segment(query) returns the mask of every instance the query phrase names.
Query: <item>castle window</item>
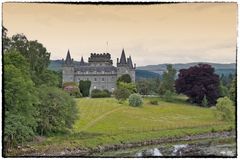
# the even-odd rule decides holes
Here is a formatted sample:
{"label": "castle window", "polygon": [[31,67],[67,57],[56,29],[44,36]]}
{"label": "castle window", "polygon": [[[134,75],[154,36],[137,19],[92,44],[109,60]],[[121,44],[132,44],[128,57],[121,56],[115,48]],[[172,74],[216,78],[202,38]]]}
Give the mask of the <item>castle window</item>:
{"label": "castle window", "polygon": [[94,78],[95,83],[97,80],[97,78]]}
{"label": "castle window", "polygon": [[102,78],[102,82],[104,82],[104,78]]}

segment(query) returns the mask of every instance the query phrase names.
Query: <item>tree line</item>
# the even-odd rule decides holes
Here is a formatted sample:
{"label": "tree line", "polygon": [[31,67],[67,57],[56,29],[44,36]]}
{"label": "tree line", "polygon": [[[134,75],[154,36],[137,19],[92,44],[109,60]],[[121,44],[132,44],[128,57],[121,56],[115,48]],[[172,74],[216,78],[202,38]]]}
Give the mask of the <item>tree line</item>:
{"label": "tree line", "polygon": [[164,98],[168,101],[172,101],[175,94],[183,94],[187,96],[190,103],[194,103],[203,106],[211,106],[216,104],[218,98],[223,97],[227,97],[231,99],[235,104],[236,100],[236,77],[231,74],[227,75],[222,75],[220,76],[216,74],[214,69],[211,65],[207,64],[200,64],[191,67],[187,69],[183,69],[179,70],[178,76],[176,71],[171,64],[169,64],[166,71],[164,72],[161,80],[158,79],[142,80],[136,82],[138,92],[143,95],[153,94],[158,95]]}
{"label": "tree line", "polygon": [[77,115],[77,110],[75,104],[75,102],[72,97],[61,89],[61,73],[49,70],[47,68],[49,64],[50,54],[42,44],[35,40],[28,40],[26,36],[22,34],[17,34],[10,37],[7,36],[7,29],[3,27],[2,35],[3,41],[3,92],[4,98],[3,112],[4,116],[3,123],[4,127],[3,134],[3,138],[4,152],[7,152],[8,149],[23,144],[27,141],[33,140],[36,135],[47,135],[62,132],[67,132],[69,128],[71,128],[74,121]]}

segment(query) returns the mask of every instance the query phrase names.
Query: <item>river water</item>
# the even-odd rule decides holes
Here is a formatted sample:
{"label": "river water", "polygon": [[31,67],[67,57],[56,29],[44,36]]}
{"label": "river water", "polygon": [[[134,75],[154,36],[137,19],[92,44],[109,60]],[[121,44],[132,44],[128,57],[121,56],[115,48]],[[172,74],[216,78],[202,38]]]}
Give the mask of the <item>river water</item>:
{"label": "river water", "polygon": [[171,144],[165,144],[153,146],[148,146],[136,148],[121,150],[96,154],[91,156],[98,157],[204,157],[208,156],[215,157],[235,157],[236,155],[236,144],[235,139],[230,139],[214,140],[210,140],[191,142],[182,142]]}

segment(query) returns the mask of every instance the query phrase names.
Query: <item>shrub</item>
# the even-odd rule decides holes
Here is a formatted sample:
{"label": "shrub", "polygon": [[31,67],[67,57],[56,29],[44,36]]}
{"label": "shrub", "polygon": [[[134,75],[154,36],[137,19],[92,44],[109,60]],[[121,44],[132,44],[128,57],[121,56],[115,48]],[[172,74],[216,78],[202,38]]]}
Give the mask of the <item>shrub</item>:
{"label": "shrub", "polygon": [[116,89],[113,93],[115,98],[120,102],[124,101],[129,97],[130,93],[127,89],[117,88],[119,89]]}
{"label": "shrub", "polygon": [[137,93],[137,89],[135,84],[134,83],[130,83],[120,82],[118,84],[118,88],[127,89],[131,94],[136,93]]}
{"label": "shrub", "polygon": [[89,92],[91,85],[91,81],[87,80],[80,80],[79,83],[79,89],[83,96],[84,97],[88,97],[89,96]]}
{"label": "shrub", "polygon": [[202,105],[203,107],[207,107],[208,106],[208,102],[206,97],[205,95],[202,101]]}
{"label": "shrub", "polygon": [[131,94],[129,97],[129,105],[134,107],[141,106],[143,103],[143,101],[140,95],[138,94]]}
{"label": "shrub", "polygon": [[217,111],[216,114],[217,118],[221,119],[219,120],[231,121],[235,120],[235,109],[232,102],[228,97],[223,97],[225,98],[219,98],[217,101],[216,107]]}
{"label": "shrub", "polygon": [[170,102],[174,101],[173,100],[173,93],[171,91],[167,90],[164,95],[164,97],[165,101]]}
{"label": "shrub", "polygon": [[111,92],[109,90],[105,89],[102,91],[105,92],[107,95],[107,97],[111,97]]}
{"label": "shrub", "polygon": [[156,100],[150,100],[150,104],[154,105],[158,105],[158,101]]}
{"label": "shrub", "polygon": [[111,95],[111,93],[107,90],[103,90],[103,91],[98,89],[94,89],[93,91],[92,89],[91,96],[93,98],[99,98],[110,97]]}

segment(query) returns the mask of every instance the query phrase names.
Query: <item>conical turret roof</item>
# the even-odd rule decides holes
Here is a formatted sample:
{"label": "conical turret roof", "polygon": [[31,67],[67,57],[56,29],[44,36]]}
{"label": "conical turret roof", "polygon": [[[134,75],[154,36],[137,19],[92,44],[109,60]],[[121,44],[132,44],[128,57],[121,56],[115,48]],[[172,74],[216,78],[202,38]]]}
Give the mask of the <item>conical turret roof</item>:
{"label": "conical turret roof", "polygon": [[126,64],[127,62],[126,63],[126,58],[124,49],[123,48],[120,60],[120,64]]}
{"label": "conical turret roof", "polygon": [[133,68],[132,59],[131,61],[131,57],[130,55],[127,62],[130,68]]}
{"label": "conical turret roof", "polygon": [[71,64],[72,63],[72,59],[70,53],[70,51],[68,50],[65,63],[67,64]]}

